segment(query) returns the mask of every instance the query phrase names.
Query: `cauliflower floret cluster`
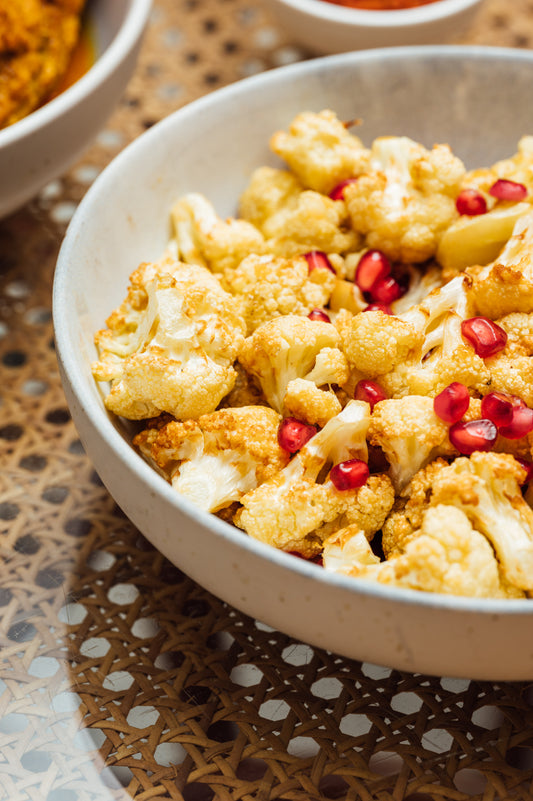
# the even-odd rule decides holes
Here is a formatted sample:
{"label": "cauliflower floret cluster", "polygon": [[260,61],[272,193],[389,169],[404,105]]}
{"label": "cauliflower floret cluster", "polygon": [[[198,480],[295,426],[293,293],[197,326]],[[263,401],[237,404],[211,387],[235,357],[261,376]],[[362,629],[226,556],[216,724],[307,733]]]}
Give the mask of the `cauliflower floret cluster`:
{"label": "cauliflower floret cluster", "polygon": [[133,445],[174,490],[205,513],[215,514],[260,542],[321,564],[325,570],[400,588],[481,598],[527,598],[533,594],[533,311],[533,136],[523,136],[514,155],[470,172],[446,144],[419,143],[405,136],[382,136],[367,145],[354,133],[355,121],[343,121],[328,109],[299,113],[286,130],[274,132],[269,143],[281,166],[257,166],[242,194],[234,217],[221,218],[207,197],[193,191],[177,199],[170,211],[171,235],[165,255],[157,262],[143,264],[132,273],[126,297],[95,336],[99,356],[92,368],[110,412],[137,422]]}

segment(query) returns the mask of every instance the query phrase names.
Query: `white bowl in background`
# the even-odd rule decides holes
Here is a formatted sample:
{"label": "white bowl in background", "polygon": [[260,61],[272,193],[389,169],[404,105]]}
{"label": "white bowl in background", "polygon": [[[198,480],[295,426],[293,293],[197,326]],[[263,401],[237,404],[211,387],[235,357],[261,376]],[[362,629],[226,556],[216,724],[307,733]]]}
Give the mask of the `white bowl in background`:
{"label": "white bowl in background", "polygon": [[266,8],[270,9],[283,30],[293,42],[302,46],[317,54],[331,54],[355,50],[380,47],[433,44],[441,44],[455,40],[464,33],[472,22],[482,0],[436,0],[430,4],[403,10],[385,11],[362,10],[336,5],[325,0],[263,0]]}
{"label": "white bowl in background", "polygon": [[363,119],[358,133],[366,144],[381,134],[409,135],[428,146],[446,141],[469,167],[487,165],[515,152],[520,135],[533,132],[533,53],[524,50],[444,46],[372,50],[311,60],[263,73],[212,93],[172,114],[133,142],[110,164],[88,191],[71,221],[59,256],[54,285],[53,311],[58,357],[68,403],[83,444],[108,490],[132,521],[164,555],[211,592],[250,615],[305,642],[350,657],[413,672],[494,680],[533,680],[533,601],[460,598],[393,588],[340,576],[258,542],[212,515],[199,511],[174,491],[131,447],[127,429],[105,411],[101,390],[91,375],[91,362],[97,357],[92,336],[124,297],[130,273],[140,262],[159,258],[168,240],[170,207],[184,192],[204,192],[222,216],[235,214],[237,201],[255,166],[278,163],[267,148],[270,133],[287,126],[299,111],[333,108],[342,119]]}
{"label": "white bowl in background", "polygon": [[88,146],[103,126],[119,100],[134,69],[143,32],[146,25],[152,0],[89,0],[87,11],[91,33],[94,39],[96,58],[89,70],[61,94],[24,118],[0,131],[0,218],[16,210],[32,198],[49,181],[64,172]]}

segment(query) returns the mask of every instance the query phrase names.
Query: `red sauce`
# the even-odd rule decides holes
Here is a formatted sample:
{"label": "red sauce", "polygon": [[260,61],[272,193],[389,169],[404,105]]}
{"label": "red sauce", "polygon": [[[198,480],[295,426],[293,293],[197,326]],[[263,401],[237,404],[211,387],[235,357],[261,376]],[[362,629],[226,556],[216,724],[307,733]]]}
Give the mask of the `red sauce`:
{"label": "red sauce", "polygon": [[324,0],[330,2],[336,5],[358,9],[382,11],[391,10],[402,10],[427,5],[433,2],[437,2],[437,0]]}

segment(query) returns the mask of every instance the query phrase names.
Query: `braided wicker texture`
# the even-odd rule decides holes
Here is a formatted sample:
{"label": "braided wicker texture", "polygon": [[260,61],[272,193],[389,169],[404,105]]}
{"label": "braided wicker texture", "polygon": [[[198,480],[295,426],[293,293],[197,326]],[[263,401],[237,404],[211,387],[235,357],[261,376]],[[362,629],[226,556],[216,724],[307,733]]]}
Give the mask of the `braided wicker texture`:
{"label": "braided wicker texture", "polygon": [[[101,168],[129,141],[170,111],[206,92],[250,74],[306,57],[289,43],[255,0],[157,0],[136,74],[108,127],[69,174],[49,185],[33,203],[0,225],[0,801],[105,801],[111,799],[201,801],[345,799],[349,801],[530,801],[533,797],[533,688],[526,684],[495,684],[411,675],[349,661],[299,643],[239,613],[205,592],[159,555],[116,508],[84,454],[66,408],[55,361],[51,320],[51,284],[58,246],[75,206]],[[528,47],[533,45],[533,1],[487,0],[467,40],[474,43]]]}

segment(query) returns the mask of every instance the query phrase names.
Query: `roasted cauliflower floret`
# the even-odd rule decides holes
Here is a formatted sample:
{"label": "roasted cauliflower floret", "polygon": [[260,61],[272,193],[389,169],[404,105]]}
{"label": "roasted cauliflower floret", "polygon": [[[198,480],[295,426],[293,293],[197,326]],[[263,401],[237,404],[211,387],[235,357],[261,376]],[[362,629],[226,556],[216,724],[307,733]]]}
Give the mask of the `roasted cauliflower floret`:
{"label": "roasted cauliflower floret", "polygon": [[328,539],[324,545],[323,562],[326,569],[388,585],[436,593],[443,593],[456,596],[500,598],[507,597],[523,597],[524,593],[511,586],[501,575],[501,571],[490,544],[484,536],[474,529],[466,514],[453,506],[439,505],[425,509],[420,528],[414,533],[401,554],[381,563],[373,553],[364,533],[352,527],[339,532]]}
{"label": "roasted cauliflower floret", "polygon": [[491,390],[502,392],[520,397],[529,406],[533,406],[533,314],[513,313],[497,320],[497,324],[507,333],[507,341],[504,349],[495,355],[486,360],[491,376]]}
{"label": "roasted cauliflower floret", "polygon": [[278,411],[282,412],[284,399],[289,382],[297,378],[304,378],[315,383],[318,387],[328,384],[343,384],[348,378],[348,369],[346,361],[339,348],[340,336],[334,326],[329,323],[314,321],[293,315],[287,315],[272,320],[263,324],[250,336],[246,338],[240,350],[239,360],[243,367],[258,381],[269,404]]}
{"label": "roasted cauliflower floret", "polygon": [[244,337],[244,322],[238,313],[234,299],[220,287],[216,279],[207,269],[166,261],[162,265],[144,264],[132,276],[127,298],[107,320],[108,328],[97,333],[95,339],[100,358],[93,366],[93,374],[98,381],[110,381],[111,388],[105,399],[106,408],[118,415],[136,420],[154,417],[165,411],[180,419],[193,418],[214,410],[220,401],[231,389],[235,380],[234,360]]}
{"label": "roasted cauliflower floret", "polygon": [[365,485],[357,489],[342,491],[337,490],[325,472],[335,464],[353,458],[367,460],[366,434],[370,416],[370,405],[359,401],[350,401],[339,415],[332,419],[302,447],[283,470],[241,499],[242,508],[235,517],[235,523],[253,537],[287,551],[296,551],[305,556],[313,556],[320,552],[324,538],[339,528],[356,523],[371,538],[383,523],[394,502],[394,492],[390,481],[385,475],[371,475]]}
{"label": "roasted cauliflower floret", "polygon": [[305,258],[282,259],[268,255],[252,255],[245,258],[236,269],[227,271],[224,276],[223,284],[225,288],[240,299],[242,312],[247,324],[247,329],[250,334],[263,323],[274,318],[291,314],[307,316],[312,309],[326,306],[336,283],[335,275],[328,269],[315,269],[310,272]]}
{"label": "roasted cauliflower floret", "polygon": [[287,464],[289,456],[278,444],[277,434],[281,417],[273,410],[259,405],[232,409],[222,409],[193,420],[181,422],[171,421],[158,430],[146,429],[134,437],[134,443],[168,480],[176,491],[205,511],[216,512],[236,501],[276,473]]}
{"label": "roasted cauliflower floret", "polygon": [[464,165],[451,151],[447,145],[435,145],[431,151],[408,138],[391,136],[374,139],[371,150],[371,168],[345,189],[344,198],[354,229],[366,236],[366,243],[369,248],[378,248],[394,261],[411,262],[424,262],[435,255],[442,234],[458,215],[454,202],[465,172]]}
{"label": "roasted cauliflower floret", "polygon": [[533,590],[533,511],[522,497],[521,486],[525,476],[525,470],[510,454],[474,452],[469,458],[463,457],[457,458],[447,467],[438,472],[433,481],[431,503],[452,505],[462,510],[473,524],[491,543],[508,581],[522,590]]}
{"label": "roasted cauliflower floret", "polygon": [[448,438],[448,426],[433,411],[433,399],[429,397],[411,395],[398,399],[387,399],[376,404],[371,419],[368,435],[369,443],[382,449],[390,465],[389,475],[397,491],[401,490],[409,483],[416,472],[438,456],[452,455],[456,453]]}
{"label": "roasted cauliflower floret", "polygon": [[320,390],[313,381],[305,379],[296,379],[289,382],[284,398],[283,407],[286,415],[313,424],[324,426],[328,420],[341,412],[342,406],[335,392]]}
{"label": "roasted cauliflower floret", "polygon": [[399,315],[399,319],[411,325],[423,337],[421,346],[412,353],[411,357],[395,365],[394,369],[378,379],[390,397],[415,394],[435,396],[453,381],[461,382],[471,389],[482,394],[488,391],[490,380],[489,370],[483,359],[477,355],[472,345],[463,338],[460,323],[474,315],[468,288],[469,278],[458,276],[438,290],[432,291],[422,303]]}
{"label": "roasted cauliflower floret", "polygon": [[290,257],[312,250],[319,250],[339,254],[355,249],[360,244],[361,238],[351,227],[345,207],[319,192],[304,189],[296,178],[290,173],[265,166],[254,173],[249,185],[241,197],[240,208],[244,219],[253,223],[263,234],[270,252],[279,256]]}
{"label": "roasted cauliflower floret", "polygon": [[369,152],[363,145],[359,138],[349,132],[346,127],[331,110],[324,110],[319,113],[305,112],[297,115],[292,122],[288,131],[279,131],[272,136],[270,141],[271,149],[284,160],[303,186],[324,194],[329,194],[334,187],[343,180],[359,175],[366,169],[369,161]]}
{"label": "roasted cauliflower floret", "polygon": [[423,342],[423,334],[412,325],[396,316],[388,315],[378,310],[357,314],[349,320],[345,320],[342,328],[343,348],[351,368],[356,371],[358,377],[375,378],[393,370],[397,364],[403,363],[421,350]]}
{"label": "roasted cauliflower floret", "polygon": [[520,216],[515,225],[511,237],[496,260],[473,275],[472,296],[479,313],[492,319],[497,319],[513,312],[533,313],[533,211]]}
{"label": "roasted cauliflower floret", "polygon": [[473,186],[486,194],[497,179],[505,179],[524,184],[529,191],[533,193],[533,136],[527,134],[519,140],[516,153],[511,157],[500,160],[489,167],[478,168],[468,171],[465,176],[464,182],[466,186]]}
{"label": "roasted cauliflower floret", "polygon": [[230,218],[223,220],[217,215],[211,203],[200,193],[190,193],[181,198],[172,208],[171,215],[176,253],[177,257],[187,263],[201,265],[216,273],[222,272],[228,268],[235,268],[250,253],[267,253],[267,248],[261,233],[255,226],[245,220]]}

